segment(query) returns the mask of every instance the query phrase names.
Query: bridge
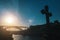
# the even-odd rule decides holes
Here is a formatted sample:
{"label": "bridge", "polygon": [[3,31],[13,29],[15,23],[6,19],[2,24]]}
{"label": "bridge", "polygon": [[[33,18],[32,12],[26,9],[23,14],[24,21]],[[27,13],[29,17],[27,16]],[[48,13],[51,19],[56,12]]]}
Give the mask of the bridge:
{"label": "bridge", "polygon": [[9,32],[9,35],[12,31],[13,34],[17,33],[15,34],[20,34],[20,32],[21,32],[28,29],[28,27],[22,26],[0,26],[0,32],[1,30],[4,34],[4,32]]}
{"label": "bridge", "polygon": [[[0,28],[7,30],[5,31],[18,31],[27,30],[28,28],[29,27],[21,26],[0,26]],[[14,30],[12,30],[12,29],[13,29]]]}

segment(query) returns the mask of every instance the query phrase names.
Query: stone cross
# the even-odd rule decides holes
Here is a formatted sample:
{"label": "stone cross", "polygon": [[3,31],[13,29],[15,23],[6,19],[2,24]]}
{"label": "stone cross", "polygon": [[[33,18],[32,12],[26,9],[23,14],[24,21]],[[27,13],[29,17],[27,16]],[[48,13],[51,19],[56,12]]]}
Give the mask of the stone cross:
{"label": "stone cross", "polygon": [[46,24],[49,24],[50,22],[49,17],[53,16],[52,15],[49,11],[49,9],[47,5],[46,5],[44,9],[41,10],[41,13],[46,15]]}

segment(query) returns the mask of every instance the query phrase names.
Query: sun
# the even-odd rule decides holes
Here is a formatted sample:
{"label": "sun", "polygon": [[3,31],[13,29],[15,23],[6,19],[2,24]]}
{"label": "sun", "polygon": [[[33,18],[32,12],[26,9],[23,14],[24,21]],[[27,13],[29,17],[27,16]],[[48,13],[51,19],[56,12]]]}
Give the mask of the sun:
{"label": "sun", "polygon": [[9,24],[13,23],[13,21],[14,21],[12,17],[7,17],[5,20],[5,22]]}
{"label": "sun", "polygon": [[11,26],[16,25],[14,24],[18,21],[16,21],[16,17],[14,15],[10,14],[6,15],[8,14],[4,15],[5,16],[1,18],[3,18],[2,21],[2,25],[7,26]]}
{"label": "sun", "polygon": [[2,19],[2,25],[7,26],[13,26],[18,25],[18,18],[16,16],[12,15],[8,14],[10,15],[5,15]]}
{"label": "sun", "polygon": [[[1,20],[1,25],[6,26],[15,26],[19,25],[19,21],[20,21],[17,14],[15,11],[3,11],[2,18],[1,17],[2,22]],[[20,23],[21,23],[22,22],[20,22]]]}

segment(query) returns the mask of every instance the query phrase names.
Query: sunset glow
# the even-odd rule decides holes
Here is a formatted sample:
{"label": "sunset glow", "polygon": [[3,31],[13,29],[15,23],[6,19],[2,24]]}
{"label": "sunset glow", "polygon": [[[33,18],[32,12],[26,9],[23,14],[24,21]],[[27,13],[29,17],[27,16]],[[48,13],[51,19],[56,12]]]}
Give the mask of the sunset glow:
{"label": "sunset glow", "polygon": [[5,20],[5,22],[9,24],[13,23],[14,19],[15,18],[9,17],[8,16]]}
{"label": "sunset glow", "polygon": [[3,12],[3,15],[5,13],[6,14],[2,16],[2,25],[7,26],[13,26],[18,24],[18,18],[15,14],[15,12],[7,11]]}

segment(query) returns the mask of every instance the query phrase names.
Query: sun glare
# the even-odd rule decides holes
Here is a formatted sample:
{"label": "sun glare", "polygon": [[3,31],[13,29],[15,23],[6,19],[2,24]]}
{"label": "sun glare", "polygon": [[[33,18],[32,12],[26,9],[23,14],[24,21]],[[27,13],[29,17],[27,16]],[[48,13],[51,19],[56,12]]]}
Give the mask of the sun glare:
{"label": "sun glare", "polygon": [[3,19],[3,24],[6,25],[12,26],[13,25],[15,21],[15,17],[13,16],[7,15],[9,16],[5,16]]}
{"label": "sun glare", "polygon": [[[2,13],[5,15],[2,16],[2,25],[5,26],[16,26],[18,23],[18,18],[15,14],[15,12],[6,11]],[[6,14],[4,14],[4,13],[5,13]]]}
{"label": "sun glare", "polygon": [[10,24],[11,23],[13,23],[13,18],[11,17],[7,17],[5,20],[6,22]]}

